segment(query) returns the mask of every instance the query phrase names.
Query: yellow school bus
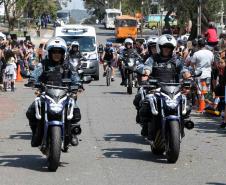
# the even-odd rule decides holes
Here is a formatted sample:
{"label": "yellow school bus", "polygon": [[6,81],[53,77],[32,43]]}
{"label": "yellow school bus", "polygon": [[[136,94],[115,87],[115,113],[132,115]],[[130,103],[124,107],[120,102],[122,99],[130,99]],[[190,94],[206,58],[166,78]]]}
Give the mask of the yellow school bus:
{"label": "yellow school bus", "polygon": [[137,20],[136,18],[128,15],[123,15],[121,16],[117,16],[115,22],[115,35],[116,39],[124,39],[129,37],[133,39],[136,39],[137,37],[137,24],[138,26]]}

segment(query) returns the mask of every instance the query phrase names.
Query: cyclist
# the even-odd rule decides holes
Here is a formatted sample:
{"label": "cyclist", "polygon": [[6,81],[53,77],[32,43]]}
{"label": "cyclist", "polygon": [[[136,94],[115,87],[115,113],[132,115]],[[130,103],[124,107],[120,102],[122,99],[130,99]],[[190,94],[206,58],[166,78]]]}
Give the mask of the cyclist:
{"label": "cyclist", "polygon": [[112,74],[111,81],[114,81],[114,71],[113,64],[116,58],[116,56],[114,48],[112,46],[112,42],[107,42],[102,57],[103,65],[104,73],[103,75],[105,78],[106,74],[106,67],[108,64],[109,63],[111,64],[112,68]]}

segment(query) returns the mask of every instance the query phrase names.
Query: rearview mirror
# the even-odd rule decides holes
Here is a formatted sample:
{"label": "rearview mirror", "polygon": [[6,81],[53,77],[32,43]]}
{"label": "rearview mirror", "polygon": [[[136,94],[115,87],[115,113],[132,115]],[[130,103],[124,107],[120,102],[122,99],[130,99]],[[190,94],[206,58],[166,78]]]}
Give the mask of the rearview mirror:
{"label": "rearview mirror", "polygon": [[190,87],[191,85],[191,81],[189,80],[185,80],[183,83],[183,87]]}
{"label": "rearview mirror", "polygon": [[149,82],[150,85],[157,85],[158,81],[157,79],[150,79]]}
{"label": "rearview mirror", "polygon": [[78,89],[78,85],[74,85],[70,87],[71,91],[77,91]]}
{"label": "rearview mirror", "polygon": [[83,77],[83,83],[87,83],[87,84],[91,82],[92,80],[91,76],[87,76]]}
{"label": "rearview mirror", "polygon": [[202,75],[202,71],[200,70],[195,70],[194,75],[194,77],[200,77]]}
{"label": "rearview mirror", "polygon": [[62,83],[71,83],[72,82],[71,79],[65,78],[66,79],[62,79]]}
{"label": "rearview mirror", "polygon": [[84,73],[84,71],[82,70],[78,70],[78,74],[80,74],[80,75]]}

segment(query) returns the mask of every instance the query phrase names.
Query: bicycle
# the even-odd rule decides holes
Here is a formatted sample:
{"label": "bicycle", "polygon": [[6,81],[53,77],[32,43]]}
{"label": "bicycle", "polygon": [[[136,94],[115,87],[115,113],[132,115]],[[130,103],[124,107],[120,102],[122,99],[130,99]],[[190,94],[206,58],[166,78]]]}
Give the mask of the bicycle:
{"label": "bicycle", "polygon": [[111,86],[110,85],[112,74],[112,70],[111,61],[107,61],[106,72],[106,82],[107,86]]}

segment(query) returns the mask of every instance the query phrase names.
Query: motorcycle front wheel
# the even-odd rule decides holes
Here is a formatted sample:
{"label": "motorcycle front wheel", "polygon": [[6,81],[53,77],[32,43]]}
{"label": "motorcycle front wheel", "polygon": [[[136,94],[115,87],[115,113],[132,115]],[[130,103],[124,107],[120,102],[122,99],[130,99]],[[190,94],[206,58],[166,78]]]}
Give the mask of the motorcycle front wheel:
{"label": "motorcycle front wheel", "polygon": [[161,130],[158,130],[156,134],[155,141],[154,139],[154,143],[153,147],[151,144],[151,150],[154,155],[162,155],[164,153],[165,149],[163,141],[162,142]]}
{"label": "motorcycle front wheel", "polygon": [[133,87],[132,80],[132,73],[131,73],[129,74],[128,75],[128,82],[127,86],[128,84],[127,88],[127,92],[128,94],[132,94],[132,85]]}
{"label": "motorcycle front wheel", "polygon": [[180,151],[180,129],[178,121],[170,121],[168,125],[167,131],[166,142],[166,153],[167,161],[170,163],[175,163],[178,159]]}
{"label": "motorcycle front wheel", "polygon": [[49,148],[48,163],[48,167],[49,171],[56,171],[58,167],[60,162],[61,148],[62,141],[61,134],[61,127],[57,126],[53,126],[49,128]]}

